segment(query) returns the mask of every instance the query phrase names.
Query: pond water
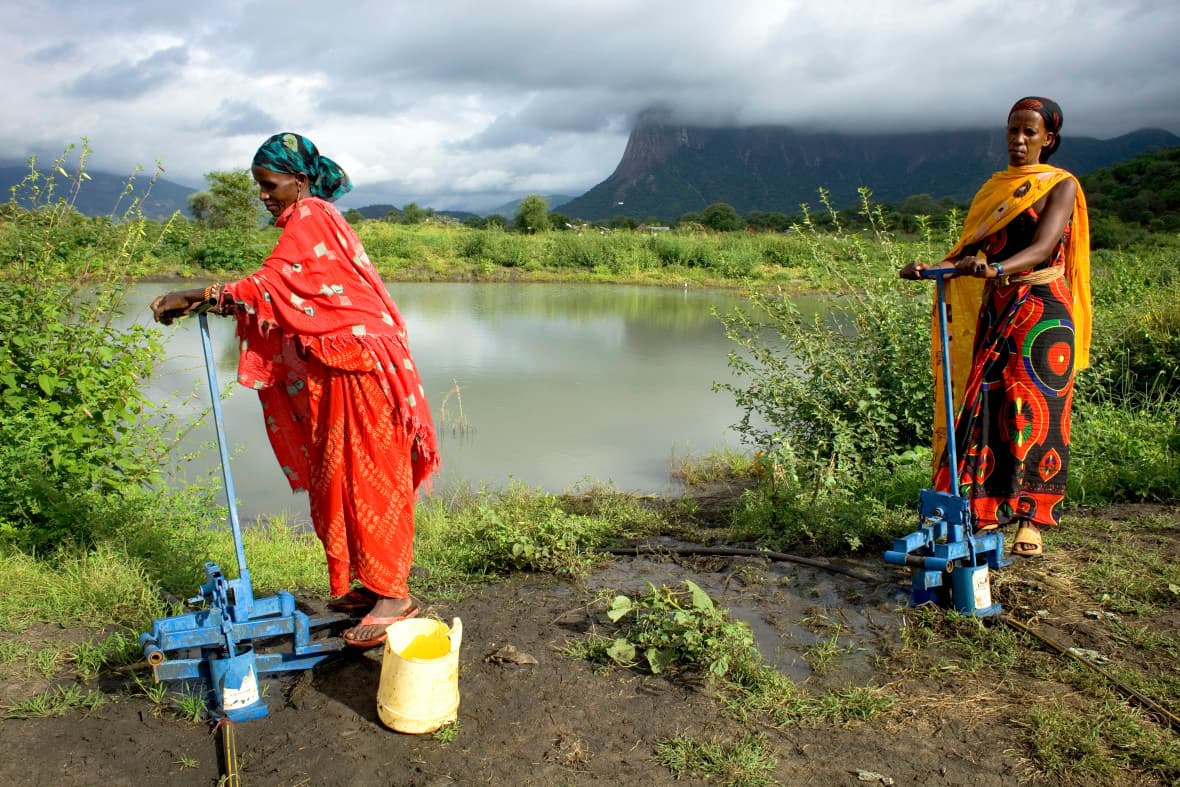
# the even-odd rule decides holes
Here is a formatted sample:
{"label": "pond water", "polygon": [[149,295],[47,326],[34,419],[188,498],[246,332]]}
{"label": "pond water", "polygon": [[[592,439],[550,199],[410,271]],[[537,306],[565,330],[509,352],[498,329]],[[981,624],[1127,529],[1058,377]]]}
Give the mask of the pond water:
{"label": "pond water", "polygon": [[[730,309],[742,301],[734,292],[598,285],[446,283],[442,284],[393,284],[390,289],[409,326],[411,350],[419,366],[439,434],[443,467],[434,484],[440,490],[456,483],[505,487],[513,480],[558,493],[585,481],[609,482],[622,491],[662,494],[676,489],[669,472],[672,455],[701,454],[721,447],[741,447],[730,427],[741,417],[730,394],[713,391],[713,382],[733,380],[726,361],[731,345],[713,311]],[[304,522],[307,509],[306,496],[291,494],[266,441],[256,394],[235,384],[237,352],[231,320],[210,318],[220,386],[232,389],[223,406],[232,457],[231,464],[242,519],[281,514]],[[146,389],[149,396],[181,408],[182,421],[208,407],[197,321],[190,318],[165,329],[168,357]],[[184,476],[217,468],[212,426],[206,422],[191,431],[182,447],[204,454],[182,466]],[[137,286],[128,304],[131,319],[150,320],[149,301],[168,285]]]}

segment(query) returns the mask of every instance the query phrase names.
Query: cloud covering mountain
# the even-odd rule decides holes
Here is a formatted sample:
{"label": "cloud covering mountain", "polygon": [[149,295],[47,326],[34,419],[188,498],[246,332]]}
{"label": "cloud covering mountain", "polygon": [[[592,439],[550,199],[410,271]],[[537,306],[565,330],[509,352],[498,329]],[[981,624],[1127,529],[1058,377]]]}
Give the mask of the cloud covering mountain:
{"label": "cloud covering mountain", "polygon": [[620,159],[636,114],[653,104],[671,108],[684,123],[714,127],[784,124],[808,131],[931,131],[999,126],[1011,101],[1028,93],[1052,95],[1065,107],[1067,133],[1107,138],[1148,126],[1180,132],[1180,52],[1173,42],[1180,25],[1180,4],[1159,0],[1131,3],[1075,2],[1031,13],[1029,6],[971,0],[956,3],[766,0],[721,4],[704,0],[485,3],[463,0],[282,4],[229,0],[184,5],[142,0],[48,0],[0,5],[0,66],[7,104],[0,118],[0,156],[11,162],[33,153],[52,156],[85,135],[94,149],[94,166],[117,173],[161,161],[170,179],[197,188],[208,170],[244,167],[261,139],[280,129],[305,133],[349,170],[358,188],[342,205],[415,202],[441,207],[489,208],[528,193],[582,193],[608,176]]}

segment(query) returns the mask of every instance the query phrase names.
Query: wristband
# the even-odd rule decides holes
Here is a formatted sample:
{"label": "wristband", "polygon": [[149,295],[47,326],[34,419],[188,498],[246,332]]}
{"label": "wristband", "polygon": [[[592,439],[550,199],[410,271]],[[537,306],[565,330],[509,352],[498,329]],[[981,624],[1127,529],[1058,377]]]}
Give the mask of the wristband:
{"label": "wristband", "polygon": [[995,269],[997,278],[1004,276],[1004,271],[1002,265],[998,263],[992,263],[992,267]]}

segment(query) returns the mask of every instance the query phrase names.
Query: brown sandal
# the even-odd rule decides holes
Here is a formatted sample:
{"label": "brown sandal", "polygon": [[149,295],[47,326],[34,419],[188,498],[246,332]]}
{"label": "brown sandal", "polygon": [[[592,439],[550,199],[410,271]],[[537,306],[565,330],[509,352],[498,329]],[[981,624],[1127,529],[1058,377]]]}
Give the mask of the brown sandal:
{"label": "brown sandal", "polygon": [[1012,556],[1028,558],[1043,556],[1044,552],[1040,528],[1033,523],[1027,522],[1020,525],[1015,535],[1011,551]]}

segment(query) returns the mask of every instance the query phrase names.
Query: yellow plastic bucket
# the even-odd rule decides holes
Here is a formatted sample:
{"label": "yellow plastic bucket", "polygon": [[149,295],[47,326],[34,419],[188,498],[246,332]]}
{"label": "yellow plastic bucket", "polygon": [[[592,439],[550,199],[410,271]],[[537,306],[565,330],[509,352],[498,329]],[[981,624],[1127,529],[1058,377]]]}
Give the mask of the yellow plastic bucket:
{"label": "yellow plastic bucket", "polygon": [[399,732],[417,734],[434,732],[444,725],[456,720],[459,702],[458,675],[458,657],[462,634],[461,620],[455,616],[450,627],[438,620],[416,618],[395,622],[388,627],[377,699],[378,714],[383,724]]}

